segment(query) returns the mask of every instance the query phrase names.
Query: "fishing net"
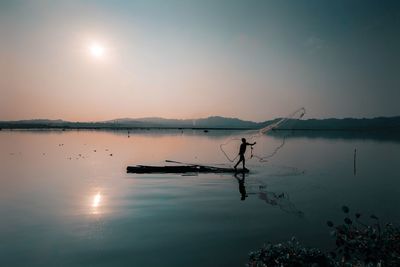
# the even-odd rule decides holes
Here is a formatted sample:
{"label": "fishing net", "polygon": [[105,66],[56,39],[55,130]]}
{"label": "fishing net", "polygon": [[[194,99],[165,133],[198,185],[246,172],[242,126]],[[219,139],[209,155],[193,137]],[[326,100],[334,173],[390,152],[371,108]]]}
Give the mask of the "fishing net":
{"label": "fishing net", "polygon": [[262,128],[257,130],[248,131],[244,132],[241,136],[231,137],[225,142],[220,145],[220,149],[223,154],[229,162],[234,162],[238,157],[238,146],[241,138],[246,138],[247,142],[251,143],[256,142],[257,144],[255,147],[251,146],[251,153],[247,157],[248,160],[253,158],[258,159],[259,162],[266,162],[277,154],[279,150],[285,146],[286,140],[291,131],[287,131],[287,133],[282,135],[281,140],[278,144],[273,144],[273,147],[266,142],[265,135],[269,133],[270,131],[280,129],[288,130],[293,129],[294,125],[304,116],[306,112],[305,108],[301,108],[296,110],[283,118],[273,120],[269,124]]}
{"label": "fishing net", "polygon": [[[295,204],[291,200],[287,192],[279,191],[275,191],[267,190],[267,185],[261,181],[256,179],[252,179],[250,180],[246,180],[245,188],[244,190],[248,196],[253,195],[267,204],[273,206],[277,207],[281,210],[287,213],[294,215],[298,217],[304,217],[304,212],[298,209]],[[239,192],[240,190],[240,180],[237,176],[239,183]]]}
{"label": "fishing net", "polygon": [[296,208],[295,204],[291,201],[288,194],[284,192],[273,192],[267,191],[261,188],[258,194],[259,199],[264,201],[268,204],[270,205],[279,207],[282,211],[292,214],[298,217],[304,217],[304,213],[300,210]]}

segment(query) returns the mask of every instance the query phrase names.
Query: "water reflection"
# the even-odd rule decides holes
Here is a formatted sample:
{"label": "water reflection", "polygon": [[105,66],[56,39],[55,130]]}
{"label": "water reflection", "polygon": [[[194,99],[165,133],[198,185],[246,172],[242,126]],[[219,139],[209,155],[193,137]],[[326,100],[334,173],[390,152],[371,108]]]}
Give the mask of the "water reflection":
{"label": "water reflection", "polygon": [[245,174],[246,173],[242,172],[242,178],[239,178],[239,174],[237,173],[234,174],[234,176],[237,180],[239,184],[239,191],[241,195],[241,200],[244,201],[248,196],[246,192],[245,183]]}
{"label": "water reflection", "polygon": [[100,214],[100,210],[102,203],[103,198],[100,192],[98,191],[96,194],[91,197],[91,213],[94,214]]}
{"label": "water reflection", "polygon": [[[266,190],[266,185],[258,185],[258,192],[250,192],[249,194],[257,195],[259,199],[272,206],[277,206],[283,211],[294,215],[300,217],[304,216],[303,212],[296,208],[295,204],[290,200],[288,193],[282,192],[274,192]],[[248,196],[246,189],[245,182],[245,173],[235,173],[234,176],[238,182],[239,186],[239,192],[241,196],[241,200],[244,201]]]}
{"label": "water reflection", "polygon": [[[227,162],[218,147],[224,141],[211,136],[215,131],[206,133],[184,131],[183,135],[130,131],[130,138],[110,132],[90,131],[73,131],[41,133],[0,131],[0,214],[1,258],[2,266],[89,266],[101,263],[108,265],[157,266],[164,262],[177,266],[232,266],[247,260],[246,252],[269,239],[278,240],[293,235],[302,236],[307,244],[331,244],[329,236],[324,234],[327,230],[324,221],[328,219],[343,220],[341,211],[331,213],[345,202],[359,209],[381,213],[386,221],[400,221],[400,214],[396,205],[400,200],[398,172],[400,153],[400,143],[372,142],[365,139],[345,140],[325,138],[318,140],[303,137],[291,138],[283,150],[267,166],[254,161],[248,166],[255,171],[244,178],[239,172],[238,177],[203,174],[193,177],[182,177],[175,175],[132,176],[125,174],[127,165],[144,163],[158,165],[169,159],[206,164]],[[264,141],[256,144],[265,147],[266,154],[279,144],[280,139],[266,135]],[[353,177],[354,151],[357,147],[357,176]],[[304,213],[308,216],[307,220],[296,219]],[[159,225],[164,221],[169,231]],[[46,251],[46,257],[37,257]],[[68,161],[67,157],[80,158]],[[246,201],[240,201],[243,193]],[[151,258],[156,254],[160,260]]]}
{"label": "water reflection", "polygon": [[93,201],[92,207],[97,208],[99,205],[101,200],[101,196],[100,192],[98,193],[94,196]]}
{"label": "water reflection", "polygon": [[306,130],[284,131],[272,131],[268,133],[269,136],[277,138],[281,138],[285,136],[287,138],[294,139],[305,138],[309,139],[340,140],[352,141],[357,140],[368,140],[384,142],[389,142],[400,143],[400,135],[398,130],[394,129],[392,130],[383,130],[355,131],[347,130],[341,131],[333,130],[329,131],[329,130],[324,131],[320,130]]}
{"label": "water reflection", "polygon": [[259,186],[259,190],[258,195],[259,199],[264,201],[268,204],[270,205],[279,207],[282,211],[292,214],[299,217],[304,217],[304,212],[303,212],[296,208],[295,204],[290,200],[289,195],[288,193],[282,192],[274,192],[265,190],[266,186]]}

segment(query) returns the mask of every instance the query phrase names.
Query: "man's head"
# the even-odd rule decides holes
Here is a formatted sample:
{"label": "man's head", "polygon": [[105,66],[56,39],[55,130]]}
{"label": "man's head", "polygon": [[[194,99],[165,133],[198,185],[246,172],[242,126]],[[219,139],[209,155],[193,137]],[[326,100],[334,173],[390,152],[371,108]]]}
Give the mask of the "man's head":
{"label": "man's head", "polygon": [[246,140],[247,139],[243,138],[241,139],[243,143],[246,143]]}

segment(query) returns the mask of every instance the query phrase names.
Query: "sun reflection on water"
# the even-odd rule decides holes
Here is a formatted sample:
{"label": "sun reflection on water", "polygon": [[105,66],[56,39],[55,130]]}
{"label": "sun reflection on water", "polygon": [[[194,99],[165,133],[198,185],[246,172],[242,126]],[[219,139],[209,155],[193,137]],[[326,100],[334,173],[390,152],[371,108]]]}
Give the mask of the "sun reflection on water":
{"label": "sun reflection on water", "polygon": [[100,210],[99,209],[102,203],[102,196],[100,192],[96,192],[98,193],[94,195],[91,200],[92,214],[99,214],[100,212]]}
{"label": "sun reflection on water", "polygon": [[101,195],[99,191],[93,198],[93,200],[92,207],[96,208],[100,205],[101,199]]}

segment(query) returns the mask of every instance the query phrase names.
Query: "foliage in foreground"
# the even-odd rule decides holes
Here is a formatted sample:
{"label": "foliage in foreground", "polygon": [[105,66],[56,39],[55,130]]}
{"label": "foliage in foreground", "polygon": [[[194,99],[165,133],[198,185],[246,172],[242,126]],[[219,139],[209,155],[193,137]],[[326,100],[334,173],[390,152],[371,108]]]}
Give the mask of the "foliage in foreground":
{"label": "foliage in foreground", "polygon": [[349,215],[350,211],[347,206],[343,206],[342,211],[347,215],[344,219],[344,223],[335,226],[333,222],[328,221],[327,225],[332,228],[331,235],[335,238],[336,248],[332,251],[327,253],[315,248],[305,248],[294,238],[284,243],[266,245],[257,251],[250,253],[247,266],[251,267],[272,266],[310,266],[314,267],[321,266],[335,267],[342,266],[400,266],[400,228],[389,224],[382,226],[378,217],[374,215],[369,216],[369,224],[363,221],[361,213],[355,213],[352,220]]}

